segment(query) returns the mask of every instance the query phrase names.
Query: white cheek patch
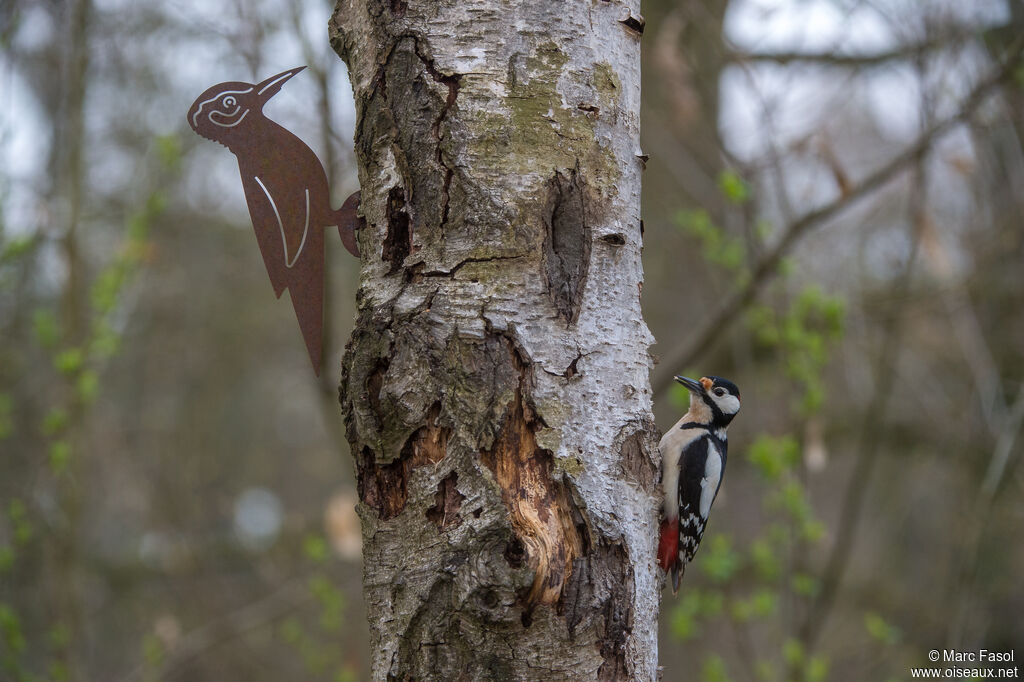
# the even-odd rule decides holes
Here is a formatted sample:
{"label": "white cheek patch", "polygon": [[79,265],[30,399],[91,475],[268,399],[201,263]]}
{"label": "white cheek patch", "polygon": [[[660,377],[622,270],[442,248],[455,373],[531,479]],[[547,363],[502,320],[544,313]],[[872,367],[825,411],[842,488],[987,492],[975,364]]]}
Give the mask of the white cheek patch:
{"label": "white cheek patch", "polygon": [[701,481],[701,490],[699,510],[700,515],[703,519],[707,519],[721,480],[722,462],[718,449],[713,443],[709,443],[704,475]]}
{"label": "white cheek patch", "polygon": [[733,415],[739,411],[740,407],[740,400],[734,395],[728,393],[721,397],[714,396],[714,399],[719,408],[724,414]]}

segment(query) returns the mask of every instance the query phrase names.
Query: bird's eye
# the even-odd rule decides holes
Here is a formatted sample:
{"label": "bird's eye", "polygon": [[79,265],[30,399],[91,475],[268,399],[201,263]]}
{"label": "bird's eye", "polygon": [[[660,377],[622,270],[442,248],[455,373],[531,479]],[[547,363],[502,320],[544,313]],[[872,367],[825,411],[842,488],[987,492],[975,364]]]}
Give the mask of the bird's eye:
{"label": "bird's eye", "polygon": [[224,105],[228,107],[234,107],[236,104],[236,100],[234,97],[230,96],[223,100]]}
{"label": "bird's eye", "polygon": [[725,390],[721,388],[716,388],[714,391],[715,395],[719,396],[720,397],[724,395],[725,394]]}

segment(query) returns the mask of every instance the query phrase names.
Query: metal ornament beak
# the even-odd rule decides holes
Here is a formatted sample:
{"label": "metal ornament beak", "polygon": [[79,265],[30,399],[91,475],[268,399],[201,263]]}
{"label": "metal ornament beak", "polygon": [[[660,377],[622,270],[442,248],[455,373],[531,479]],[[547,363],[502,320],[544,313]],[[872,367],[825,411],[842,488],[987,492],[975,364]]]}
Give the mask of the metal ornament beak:
{"label": "metal ornament beak", "polygon": [[261,101],[265,102],[278,93],[285,82],[306,68],[306,66],[300,66],[277,74],[256,85],[257,95]]}
{"label": "metal ornament beak", "polygon": [[692,392],[697,393],[703,392],[704,388],[701,383],[689,378],[676,375],[674,380],[684,386]]}

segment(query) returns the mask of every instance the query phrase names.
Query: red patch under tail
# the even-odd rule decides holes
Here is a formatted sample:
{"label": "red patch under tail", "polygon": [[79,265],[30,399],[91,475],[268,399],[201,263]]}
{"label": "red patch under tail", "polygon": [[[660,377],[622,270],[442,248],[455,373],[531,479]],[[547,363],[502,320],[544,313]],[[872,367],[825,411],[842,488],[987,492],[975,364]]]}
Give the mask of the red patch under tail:
{"label": "red patch under tail", "polygon": [[662,521],[660,529],[660,538],[658,552],[658,558],[659,564],[664,571],[668,572],[679,560],[678,546],[679,542],[679,520],[678,518],[670,520],[667,519]]}

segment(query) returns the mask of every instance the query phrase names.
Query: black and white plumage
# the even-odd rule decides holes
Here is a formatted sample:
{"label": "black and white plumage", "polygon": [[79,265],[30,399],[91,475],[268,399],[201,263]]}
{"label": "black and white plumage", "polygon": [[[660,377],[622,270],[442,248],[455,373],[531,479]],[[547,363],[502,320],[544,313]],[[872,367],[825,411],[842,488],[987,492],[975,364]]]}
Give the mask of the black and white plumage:
{"label": "black and white plumage", "polygon": [[740,391],[733,382],[716,376],[702,377],[699,381],[677,376],[676,380],[690,391],[690,406],[688,411],[662,438],[659,445],[663,460],[662,486],[664,491],[663,512],[658,554],[659,563],[664,570],[672,575],[673,591],[677,591],[686,564],[692,560],[699,546],[709,518],[711,507],[721,486],[727,459],[727,428],[740,409]]}

